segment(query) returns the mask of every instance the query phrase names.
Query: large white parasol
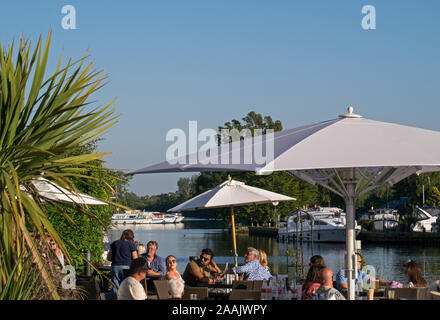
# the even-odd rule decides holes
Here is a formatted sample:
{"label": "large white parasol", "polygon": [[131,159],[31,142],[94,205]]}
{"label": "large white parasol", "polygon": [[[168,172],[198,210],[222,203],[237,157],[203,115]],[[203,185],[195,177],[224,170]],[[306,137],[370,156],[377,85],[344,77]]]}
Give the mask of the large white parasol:
{"label": "large white parasol", "polygon": [[[440,171],[440,132],[366,119],[359,115],[353,113],[353,108],[349,107],[347,113],[335,119],[284,131],[277,132],[269,139],[251,138],[231,143],[228,148],[220,147],[179,158],[172,164],[165,162],[128,173],[131,175],[143,173],[198,171],[254,171],[258,174],[264,174],[273,171],[285,171],[298,178],[313,185],[318,184],[340,196],[345,200],[347,218],[346,247],[347,252],[346,267],[348,277],[348,291],[349,299],[354,299],[354,280],[357,274],[354,251],[355,247],[355,205],[358,197],[385,183],[390,186],[415,173]],[[273,160],[262,166],[254,161],[237,163],[220,161],[226,159],[232,160],[234,155],[240,154],[242,160],[249,149],[264,149],[273,144]],[[203,158],[206,164],[194,163],[194,159]]]}
{"label": "large white parasol", "polygon": [[168,210],[170,212],[175,212],[224,207],[230,207],[231,217],[235,266],[237,266],[237,254],[235,228],[235,224],[233,206],[253,205],[269,203],[278,204],[279,201],[291,201],[297,199],[248,185],[242,182],[233,180],[228,176],[228,180],[217,186],[175,207]]}

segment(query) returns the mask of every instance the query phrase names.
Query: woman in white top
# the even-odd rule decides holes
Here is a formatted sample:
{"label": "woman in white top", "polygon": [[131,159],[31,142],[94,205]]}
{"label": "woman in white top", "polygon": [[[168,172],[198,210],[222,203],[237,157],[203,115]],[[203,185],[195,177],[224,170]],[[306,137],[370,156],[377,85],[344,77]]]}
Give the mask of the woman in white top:
{"label": "woman in white top", "polygon": [[165,258],[167,270],[166,277],[167,280],[176,279],[183,279],[177,269],[177,260],[175,256],[171,255],[170,255]]}

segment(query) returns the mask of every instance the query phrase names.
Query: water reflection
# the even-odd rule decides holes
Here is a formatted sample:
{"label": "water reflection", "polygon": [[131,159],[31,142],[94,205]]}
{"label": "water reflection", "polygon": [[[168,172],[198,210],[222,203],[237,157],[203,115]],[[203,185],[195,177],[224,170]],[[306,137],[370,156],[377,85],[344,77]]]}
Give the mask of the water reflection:
{"label": "water reflection", "polygon": [[[146,243],[150,240],[154,240],[159,243],[158,254],[164,257],[170,254],[175,254],[179,264],[177,269],[183,273],[190,256],[199,255],[203,248],[212,248],[216,256],[214,260],[222,267],[227,261],[231,267],[234,262],[232,251],[232,238],[230,232],[223,223],[208,221],[198,221],[175,224],[138,225],[119,226],[109,232],[109,239],[113,241],[120,238],[122,231],[129,228],[134,231],[136,240]],[[440,279],[440,256],[439,249],[435,246],[412,246],[408,245],[390,246],[362,244],[362,252],[366,259],[367,264],[373,265],[381,278],[407,283],[401,268],[402,262],[411,258],[419,263],[425,278],[429,282]],[[297,247],[292,243],[279,242],[274,238],[258,237],[238,233],[237,240],[238,263],[243,265],[244,261],[243,255],[247,248],[251,246],[266,251],[269,265],[272,273],[291,274],[296,270],[288,265],[286,250],[292,251]],[[319,254],[323,256],[327,264],[335,273],[344,267],[344,260],[345,244],[330,244],[324,243],[314,244],[313,249],[310,243],[304,243],[301,251],[304,257],[298,256],[299,262],[304,261],[306,272],[308,268],[308,262],[312,254]],[[296,257],[290,257],[289,264]]]}

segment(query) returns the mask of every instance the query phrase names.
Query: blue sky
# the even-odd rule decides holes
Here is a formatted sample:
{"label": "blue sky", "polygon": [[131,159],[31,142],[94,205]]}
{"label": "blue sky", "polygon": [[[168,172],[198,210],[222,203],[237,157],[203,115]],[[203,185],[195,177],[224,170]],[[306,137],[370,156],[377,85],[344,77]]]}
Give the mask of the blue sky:
{"label": "blue sky", "polygon": [[[188,132],[188,121],[197,119],[199,129],[216,127],[234,118],[240,119],[252,110],[282,121],[284,129],[335,118],[351,105],[366,118],[440,130],[440,42],[440,2],[436,0],[377,0],[319,0],[261,1],[257,0],[223,1],[82,1],[31,1],[17,0],[3,3],[0,13],[0,40],[3,46],[22,35],[35,39],[53,29],[51,64],[55,64],[62,49],[65,56],[80,58],[87,49],[97,65],[109,75],[109,83],[94,97],[101,105],[117,97],[114,107],[120,116],[119,123],[106,133],[99,149],[113,153],[106,157],[107,165],[120,169],[136,169],[165,160],[165,151],[171,144],[164,139],[168,130],[178,127]],[[140,195],[176,191],[179,174],[136,175],[129,188]],[[377,29],[366,31],[361,28],[362,15],[361,10],[364,5],[374,5],[376,9]],[[63,5],[73,5],[76,10],[77,30],[64,30],[61,26]]]}

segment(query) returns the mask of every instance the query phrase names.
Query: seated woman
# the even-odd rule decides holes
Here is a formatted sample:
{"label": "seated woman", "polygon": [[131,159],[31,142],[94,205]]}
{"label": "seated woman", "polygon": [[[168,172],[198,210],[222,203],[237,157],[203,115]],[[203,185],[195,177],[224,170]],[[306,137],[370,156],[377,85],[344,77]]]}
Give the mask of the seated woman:
{"label": "seated woman", "polygon": [[321,270],[325,268],[325,266],[319,265],[312,265],[309,270],[304,283],[302,287],[302,299],[305,300],[310,300],[312,299],[312,295],[317,291],[320,286],[321,279],[320,278],[320,274]]}
{"label": "seated woman", "polygon": [[175,256],[171,255],[167,256],[166,259],[165,258],[167,270],[166,277],[167,280],[178,279],[182,279],[181,275],[180,274],[177,269],[177,260]]}
{"label": "seated woman", "polygon": [[270,270],[268,266],[267,255],[264,250],[259,249],[260,257],[259,256],[260,263],[263,267],[265,269],[270,272]]}
{"label": "seated woman", "polygon": [[422,277],[421,270],[417,263],[415,261],[411,261],[406,264],[406,268],[405,275],[408,280],[408,288],[424,287],[428,287],[428,282]]}

